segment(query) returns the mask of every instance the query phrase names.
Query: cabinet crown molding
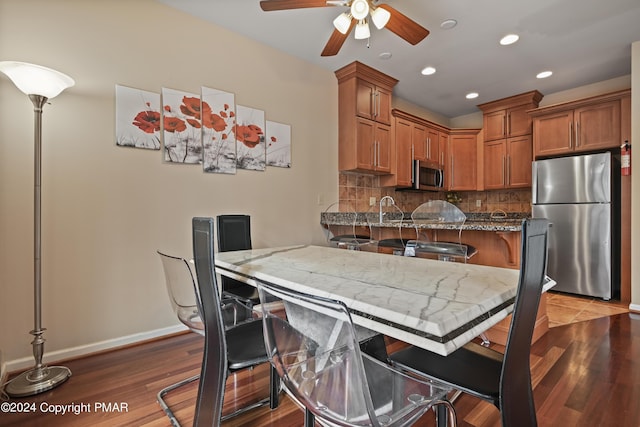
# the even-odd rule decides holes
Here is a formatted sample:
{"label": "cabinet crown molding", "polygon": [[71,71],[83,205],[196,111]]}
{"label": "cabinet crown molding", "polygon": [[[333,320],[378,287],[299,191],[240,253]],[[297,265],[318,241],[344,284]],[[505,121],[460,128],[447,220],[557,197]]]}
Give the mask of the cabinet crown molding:
{"label": "cabinet crown molding", "polygon": [[381,72],[358,61],[355,61],[335,71],[335,74],[339,83],[345,80],[356,77],[365,79],[373,83],[392,88],[398,83],[398,80]]}
{"label": "cabinet crown molding", "polygon": [[532,117],[534,117],[550,113],[573,109],[588,105],[592,105],[596,103],[618,100],[631,95],[631,88],[617,91],[595,96],[550,105],[537,108],[527,111]]}
{"label": "cabinet crown molding", "polygon": [[505,109],[522,105],[531,104],[534,108],[538,106],[544,95],[536,90],[531,91],[505,98],[489,102],[477,105],[477,107],[485,113]]}

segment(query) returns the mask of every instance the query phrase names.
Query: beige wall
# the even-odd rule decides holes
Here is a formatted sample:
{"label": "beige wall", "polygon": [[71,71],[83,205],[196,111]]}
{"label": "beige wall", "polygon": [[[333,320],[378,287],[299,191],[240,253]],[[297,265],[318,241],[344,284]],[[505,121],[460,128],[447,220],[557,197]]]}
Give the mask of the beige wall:
{"label": "beige wall", "polygon": [[[77,84],[45,106],[43,120],[43,322],[47,354],[55,356],[58,350],[84,346],[176,325],[167,299],[157,249],[188,257],[191,253],[190,221],[193,216],[213,216],[224,213],[251,213],[253,247],[324,242],[317,199],[337,200],[337,86],[334,74],[150,0],[125,1],[47,0],[1,0],[0,5],[0,59],[38,63],[68,73]],[[202,166],[163,164],[160,152],[118,147],[114,143],[115,83],[158,92],[164,87],[199,93],[201,85],[235,92],[236,103],[265,110],[267,119],[292,125],[292,169],[270,168],[265,172],[240,171],[234,176],[202,173]],[[33,108],[31,102],[2,74],[0,86],[0,345],[7,361],[30,357],[33,322],[32,272],[33,268]]]}
{"label": "beige wall", "polygon": [[632,283],[631,308],[640,312],[640,264],[636,261],[640,259],[640,144],[637,142],[640,141],[640,41],[636,41],[632,46],[632,122],[632,145],[636,148],[632,150],[632,210],[631,215],[632,221],[631,230],[632,236],[631,261],[632,259],[631,267],[632,271],[631,278]]}

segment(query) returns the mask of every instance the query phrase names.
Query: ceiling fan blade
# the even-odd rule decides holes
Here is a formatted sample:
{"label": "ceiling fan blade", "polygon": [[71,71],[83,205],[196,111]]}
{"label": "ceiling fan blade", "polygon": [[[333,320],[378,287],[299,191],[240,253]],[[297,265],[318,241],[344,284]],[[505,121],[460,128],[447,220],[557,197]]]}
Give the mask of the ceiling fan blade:
{"label": "ceiling fan blade", "polygon": [[387,10],[391,15],[389,20],[385,27],[414,46],[415,45],[424,39],[429,34],[428,30],[387,4],[379,4],[377,7]]}
{"label": "ceiling fan blade", "polygon": [[331,6],[335,5],[330,3],[325,0],[260,0],[260,6],[263,11],[271,11],[292,9],[309,8]]}
{"label": "ceiling fan blade", "polygon": [[348,31],[344,34],[343,34],[335,28],[320,56],[333,56],[337,54],[341,48],[348,36],[351,32],[357,20],[352,19]]}

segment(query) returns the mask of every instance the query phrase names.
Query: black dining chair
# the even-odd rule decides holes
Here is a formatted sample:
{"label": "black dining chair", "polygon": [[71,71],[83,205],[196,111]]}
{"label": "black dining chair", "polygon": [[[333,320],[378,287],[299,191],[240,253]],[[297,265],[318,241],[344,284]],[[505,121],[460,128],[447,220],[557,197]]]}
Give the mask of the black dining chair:
{"label": "black dining chair", "polygon": [[223,417],[222,410],[226,380],[229,373],[256,366],[269,361],[265,346],[261,319],[258,318],[241,323],[231,328],[226,328],[223,320],[216,281],[214,258],[213,237],[213,218],[193,218],[192,225],[194,260],[201,306],[201,315],[205,330],[205,338],[204,351],[193,426],[217,426],[221,421],[253,408],[269,403],[272,410],[278,406],[279,378],[274,368],[270,365],[270,384],[269,397]]}
{"label": "black dining chair", "polygon": [[536,318],[545,277],[547,258],[547,239],[549,222],[545,219],[526,219],[522,225],[522,248],[520,274],[510,327],[504,354],[471,342],[447,356],[443,356],[412,346],[392,354],[390,360],[394,366],[406,371],[444,383],[455,389],[490,402],[500,410],[503,427],[535,427],[537,423],[530,373],[530,349]]}
{"label": "black dining chair", "polygon": [[[227,214],[216,216],[217,226],[217,233],[218,251],[223,252],[252,249],[251,234],[251,221],[249,215],[237,214]],[[222,291],[223,297],[234,298],[250,308],[259,303],[259,296],[256,288],[250,285],[229,277],[221,276]]]}

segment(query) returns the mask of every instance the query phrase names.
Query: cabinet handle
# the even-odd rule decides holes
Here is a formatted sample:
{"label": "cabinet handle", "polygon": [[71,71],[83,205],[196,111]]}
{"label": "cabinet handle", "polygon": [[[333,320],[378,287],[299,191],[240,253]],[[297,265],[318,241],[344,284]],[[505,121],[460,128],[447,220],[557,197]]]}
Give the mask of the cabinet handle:
{"label": "cabinet handle", "polygon": [[511,113],[508,113],[507,131],[506,132],[507,135],[510,135],[511,131]]}
{"label": "cabinet handle", "polygon": [[507,155],[507,170],[506,181],[506,185],[511,185],[511,172],[510,174],[511,168],[510,155]]}
{"label": "cabinet handle", "polygon": [[375,97],[376,101],[375,106],[375,112],[377,118],[379,116],[380,108],[380,96],[379,92],[376,92]]}
{"label": "cabinet handle", "polygon": [[502,127],[503,133],[502,135],[503,137],[506,136],[507,131],[506,128],[506,123],[505,116],[502,116]]}
{"label": "cabinet handle", "polygon": [[502,184],[503,186],[506,185],[506,159],[503,155],[502,164]]}
{"label": "cabinet handle", "polygon": [[380,166],[381,162],[380,164],[380,145],[379,141],[376,142],[377,148],[377,159],[376,166]]}
{"label": "cabinet handle", "polygon": [[428,137],[426,143],[426,158],[429,159],[430,159],[430,151],[431,141],[430,137]]}
{"label": "cabinet handle", "polygon": [[372,118],[375,118],[375,92],[371,92],[370,97],[370,110]]}
{"label": "cabinet handle", "polygon": [[579,121],[576,122],[575,137],[576,142],[575,145],[577,149],[580,145],[580,138],[579,140],[580,133],[579,128],[580,126]]}
{"label": "cabinet handle", "polygon": [[570,149],[573,148],[572,139],[572,122],[569,122],[569,147]]}
{"label": "cabinet handle", "polygon": [[454,158],[452,155],[451,160],[451,180],[450,189],[454,189],[455,184],[454,183]]}

